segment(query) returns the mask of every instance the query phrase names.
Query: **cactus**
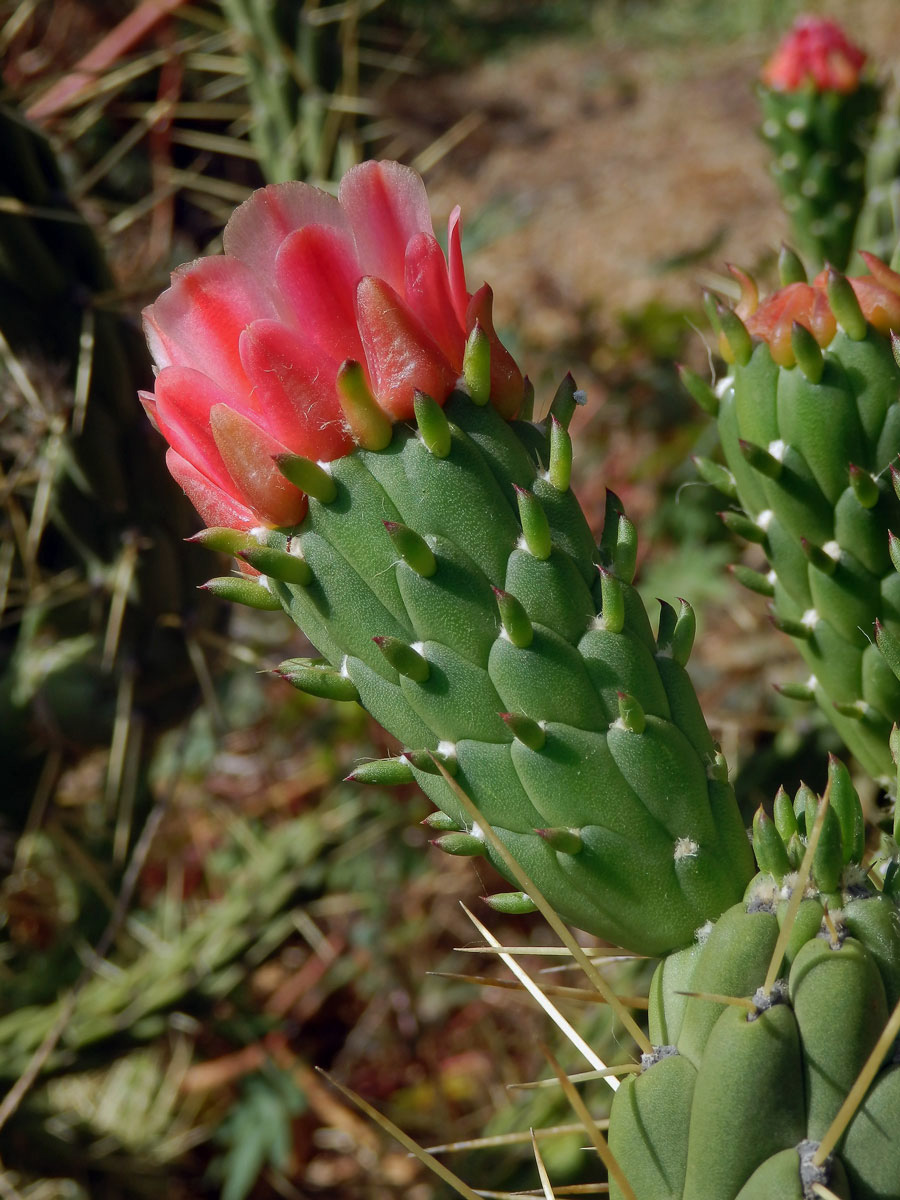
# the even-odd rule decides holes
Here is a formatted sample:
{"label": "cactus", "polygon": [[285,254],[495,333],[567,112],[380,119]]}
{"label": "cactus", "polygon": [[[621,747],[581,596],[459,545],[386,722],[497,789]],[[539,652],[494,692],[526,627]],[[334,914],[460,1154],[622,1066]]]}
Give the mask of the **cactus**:
{"label": "cactus", "polygon": [[[546,421],[531,422],[521,374],[493,331],[489,288],[469,296],[465,289],[457,212],[451,217],[449,266],[433,237],[422,180],[397,164],[366,163],[344,177],[339,202],[303,184],[271,185],[240,208],[225,232],[226,256],[203,260],[175,275],[172,286],[144,315],[150,344],[161,371],[144,405],[170,443],[169,467],[211,525],[199,539],[240,559],[242,574],[210,582],[211,591],[257,607],[286,609],[323,656],[281,665],[288,681],[317,695],[359,700],[407,749],[402,757],[360,767],[355,778],[384,784],[415,779],[439,808],[436,845],[451,853],[496,857],[477,823],[461,808],[448,776],[465,791],[548,901],[571,922],[636,950],[659,953],[689,942],[697,926],[739,898],[753,866],[724,763],[709,734],[685,668],[695,629],[691,608],[664,605],[655,637],[633,584],[635,530],[612,495],[599,548],[570,489],[571,443],[566,427],[580,397],[569,378],[559,387]],[[517,892],[494,900],[498,907],[530,910],[531,899]]]}
{"label": "cactus", "polygon": [[865,161],[881,99],[881,87],[861,74],[866,55],[833,22],[815,17],[800,17],[763,69],[759,93],[763,119],[761,131],[772,153],[771,171],[792,224],[793,236],[798,248],[818,267],[827,261],[844,270],[853,246],[854,231],[866,192]]}
{"label": "cactus", "polygon": [[[867,151],[864,176],[865,195],[854,234],[854,246],[868,251],[889,260],[900,238],[900,72],[895,67],[886,84],[882,108]],[[850,265],[855,270],[861,266],[855,255]]]}
{"label": "cactus", "polygon": [[0,216],[0,332],[5,344],[0,374],[4,413],[0,437],[0,469],[6,482],[0,528],[3,542],[0,659],[0,745],[7,768],[7,819],[23,823],[50,746],[72,758],[82,749],[110,741],[116,721],[131,717],[127,753],[145,761],[157,732],[179,718],[196,696],[196,678],[184,632],[194,619],[214,620],[214,607],[191,586],[202,578],[182,539],[189,530],[189,508],[146,446],[145,432],[133,402],[134,390],[151,372],[138,332],[106,306],[114,282],[93,231],[68,200],[61,168],[47,140],[13,111],[0,108],[0,191],[7,202]]}
{"label": "cactus", "polygon": [[[895,873],[874,886],[862,864],[865,837],[862,810],[845,765],[831,758],[827,791],[821,800],[802,785],[793,801],[782,789],[770,816],[761,808],[754,821],[754,847],[760,867],[743,900],[698,934],[697,943],[668,957],[658,967],[651,985],[649,1031],[655,1050],[644,1057],[642,1073],[624,1079],[611,1106],[609,1145],[638,1200],[689,1197],[693,1200],[797,1200],[833,1194],[851,1200],[895,1200],[900,1194],[900,1144],[896,1137],[900,1100],[900,1067],[886,1059],[900,1027],[900,926]],[[612,1179],[611,1196],[626,1195]]]}
{"label": "cactus", "polygon": [[875,777],[888,780],[893,769],[888,746],[891,724],[900,717],[900,688],[877,644],[898,635],[898,578],[891,561],[892,530],[900,528],[900,507],[888,472],[900,449],[900,371],[892,353],[889,330],[900,319],[900,276],[871,255],[863,255],[872,274],[850,280],[829,269],[807,285],[796,257],[786,251],[781,257],[783,287],[760,305],[752,279],[734,269],[743,292],[736,309],[721,308],[714,315],[720,330],[720,346],[732,372],[716,394],[690,371],[682,377],[697,399],[716,415],[728,472],[724,484],[744,509],[725,512],[725,524],[763,550],[771,569],[765,573],[738,566],[734,572],[741,583],[771,598],[774,623],[792,638],[813,672],[807,684],[785,686],[785,694],[796,699],[816,699],[862,765]]}
{"label": "cactus", "polygon": [[[532,420],[533,396],[493,329],[489,288],[470,296],[465,288],[458,212],[451,216],[448,259],[436,246],[421,180],[396,164],[366,163],[347,174],[337,200],[300,183],[270,186],[243,205],[225,231],[225,255],[184,267],[144,318],[159,377],[141,401],[168,443],[168,466],[209,525],[196,540],[237,558],[239,572],[208,582],[211,593],[261,609],[286,610],[322,656],[284,661],[278,674],[313,695],[360,702],[405,746],[402,755],[360,765],[349,778],[383,786],[417,781],[438,809],[428,820],[441,850],[490,859],[518,888],[488,899],[502,913],[546,910],[631,950],[663,957],[650,992],[650,1052],[640,1073],[619,1084],[610,1119],[610,1192],[624,1200],[757,1200],[766,1195],[896,1200],[898,1070],[882,1065],[899,1026],[900,934],[897,863],[863,866],[866,826],[848,771],[835,759],[821,800],[805,787],[756,817],[750,851],[721,755],[710,737],[686,669],[695,630],[690,605],[663,606],[655,635],[633,583],[637,535],[612,494],[598,546],[572,493],[570,420],[581,396],[567,377],[542,421]],[[894,450],[898,369],[884,331],[900,312],[900,275],[870,258],[871,278],[849,281],[831,271],[809,285],[797,278],[761,307],[746,275],[741,306],[715,314],[734,375],[719,396],[690,373],[684,377],[702,403],[718,412],[728,466],[706,472],[749,501],[728,519],[770,553],[774,574],[744,577],[773,593],[780,623],[804,643],[823,681],[809,692],[833,693],[862,757],[890,776],[890,725],[900,681],[864,628],[895,638],[889,529],[898,503],[881,475]]]}

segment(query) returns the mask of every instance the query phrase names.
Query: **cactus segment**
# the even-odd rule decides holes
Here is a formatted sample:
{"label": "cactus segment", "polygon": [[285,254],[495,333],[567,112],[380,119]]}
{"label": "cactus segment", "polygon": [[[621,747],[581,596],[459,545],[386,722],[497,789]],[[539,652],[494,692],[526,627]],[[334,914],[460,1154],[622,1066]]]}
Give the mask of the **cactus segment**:
{"label": "cactus segment", "polygon": [[300,455],[286,454],[276,456],[275,463],[282,475],[291,483],[308,495],[325,504],[329,503],[335,498],[337,491],[334,481],[329,472],[320,465]]}
{"label": "cactus segment", "polygon": [[[269,585],[337,673],[384,726],[412,749],[404,758],[420,786],[456,826],[439,832],[438,845],[449,852],[494,855],[426,755],[441,748],[466,793],[561,916],[632,949],[655,953],[689,943],[696,928],[741,896],[753,863],[730,787],[714,766],[715,750],[684,667],[696,631],[693,613],[685,602],[663,618],[656,640],[632,582],[638,548],[634,527],[612,495],[601,547],[596,546],[568,484],[571,444],[565,428],[581,395],[568,379],[556,394],[550,420],[540,425],[505,421],[494,408],[455,392],[441,411],[417,396],[416,423],[395,423],[391,443],[379,451],[360,449],[328,465],[336,494],[327,503],[312,497],[304,522],[289,531],[269,530],[267,548],[301,553],[312,577],[306,586],[272,578]],[[408,778],[400,767],[363,767],[363,777]]]}
{"label": "cactus segment", "polygon": [[[377,402],[368,385],[362,364],[349,358],[338,369],[336,380],[336,391],[341,410],[352,437],[357,444],[367,449],[377,451],[389,444],[392,434],[391,422]],[[303,485],[297,484],[304,490]]]}
{"label": "cactus segment", "polygon": [[[886,747],[890,726],[900,715],[900,691],[894,687],[900,662],[900,607],[896,604],[891,528],[900,528],[900,504],[886,477],[900,450],[900,372],[891,349],[889,327],[900,319],[900,275],[870,256],[865,257],[872,274],[853,280],[831,269],[805,284],[791,258],[782,254],[787,285],[752,310],[742,309],[752,348],[749,356],[731,354],[734,375],[719,397],[718,422],[724,458],[743,511],[733,508],[722,516],[729,530],[763,548],[772,570],[767,574],[739,566],[734,573],[746,586],[772,597],[774,625],[793,639],[816,679],[811,692],[862,765],[875,777],[887,781],[893,773]],[[717,318],[723,330],[730,320],[721,312]]]}
{"label": "cactus segment", "polygon": [[[744,1182],[760,1164],[776,1152],[792,1147],[804,1137],[804,1103],[801,1064],[801,1045],[796,1021],[789,1007],[781,1002],[753,1014],[738,1006],[726,1006],[710,1032],[692,1095],[685,1194],[700,1200],[718,1200],[735,1195]],[[778,1097],[778,1104],[758,1104],[758,1097]]]}
{"label": "cactus segment", "polygon": [[351,680],[332,668],[329,662],[323,659],[294,658],[283,661],[275,670],[275,674],[284,679],[294,687],[310,695],[331,700],[351,701],[359,702],[359,693]]}
{"label": "cactus segment", "polygon": [[[637,1197],[655,1197],[659,1200],[682,1200],[687,1164],[686,1156],[692,1097],[698,1073],[689,1061],[676,1053],[661,1055],[639,1075],[632,1075],[623,1080],[613,1100],[610,1118],[609,1148],[616,1161],[627,1166],[627,1178]],[[623,1200],[623,1193],[615,1178],[610,1175],[610,1196]]]}
{"label": "cactus segment", "polygon": [[451,446],[451,436],[450,425],[443,408],[424,392],[416,391],[414,401],[414,411],[420,435],[430,453],[439,458],[444,458],[449,454]]}
{"label": "cactus segment", "polygon": [[[760,1165],[737,1195],[736,1200],[773,1200],[774,1196],[781,1200],[806,1200],[811,1195],[834,1195],[840,1200],[851,1200],[849,1187],[843,1167],[839,1160],[829,1159],[823,1167],[817,1167],[811,1162],[816,1143],[805,1140],[797,1146],[778,1152]],[[827,1193],[811,1193],[809,1189],[814,1183],[828,1189]]]}
{"label": "cactus segment", "polygon": [[303,559],[297,555],[266,546],[251,546],[237,551],[237,557],[262,574],[289,583],[301,586],[307,586],[312,581],[312,572]]}
{"label": "cactus segment", "polygon": [[268,588],[261,583],[246,577],[228,576],[214,578],[201,585],[201,590],[206,591],[220,598],[252,608],[267,611],[277,611],[281,606],[279,601]]}
{"label": "cactus segment", "polygon": [[[816,937],[806,943],[799,951],[790,969],[789,990],[791,1004],[803,1044],[803,1075],[805,1083],[808,1136],[818,1142],[825,1134],[875,1044],[888,1016],[885,991],[877,965],[865,947],[850,937],[834,946],[826,939]],[[837,1028],[843,1032],[838,1040],[833,1034]]]}
{"label": "cactus segment", "polygon": [[486,405],[490,398],[490,345],[488,337],[480,323],[476,321],[466,343],[463,365],[463,375],[469,395],[474,404]]}
{"label": "cactus segment", "polygon": [[495,911],[507,915],[526,915],[538,911],[535,903],[522,891],[514,891],[495,894],[483,897],[484,902]]}

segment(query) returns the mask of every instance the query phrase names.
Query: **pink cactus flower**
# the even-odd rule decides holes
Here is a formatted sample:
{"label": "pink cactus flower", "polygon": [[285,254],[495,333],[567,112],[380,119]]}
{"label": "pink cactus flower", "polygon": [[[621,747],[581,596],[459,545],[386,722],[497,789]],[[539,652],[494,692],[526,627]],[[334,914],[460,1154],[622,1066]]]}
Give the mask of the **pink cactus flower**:
{"label": "pink cactus flower", "polygon": [[523,376],[494,333],[491,316],[492,296],[487,284],[472,296],[466,291],[458,208],[449,217],[449,263],[434,236],[424,184],[414,170],[393,162],[367,162],[348,171],[336,198],[300,181],[274,185],[256,191],[231,217],[224,232],[224,254],[195,261],[175,271],[170,287],[144,311],[145,333],[158,370],[154,393],[140,395],[151,419],[169,443],[168,467],[208,524],[240,528],[296,525],[305,515],[306,497],[279,472],[274,460],[285,452],[327,463],[355,448],[342,408],[339,374],[347,361],[359,363],[372,397],[392,421],[411,418],[415,393],[420,390],[442,404],[459,381],[467,337],[478,323],[491,342],[491,401],[508,419],[516,414],[523,398]]}
{"label": "pink cactus flower", "polygon": [[[837,322],[831,310],[827,294],[829,268],[825,268],[809,283],[792,283],[774,292],[759,305],[746,287],[737,310],[751,335],[767,342],[774,360],[781,365],[792,365],[791,332],[793,322],[798,322],[811,332],[820,346],[828,347],[837,330]],[[875,256],[866,252],[859,252],[871,274],[848,278],[866,320],[885,335],[900,328],[900,275]]]}
{"label": "pink cactus flower", "polygon": [[810,85],[817,91],[854,92],[859,85],[860,71],[866,60],[865,52],[848,40],[842,29],[833,21],[813,16],[801,16],[796,21],[792,29],[782,40],[762,71],[762,81],[773,90],[789,92],[800,90]]}

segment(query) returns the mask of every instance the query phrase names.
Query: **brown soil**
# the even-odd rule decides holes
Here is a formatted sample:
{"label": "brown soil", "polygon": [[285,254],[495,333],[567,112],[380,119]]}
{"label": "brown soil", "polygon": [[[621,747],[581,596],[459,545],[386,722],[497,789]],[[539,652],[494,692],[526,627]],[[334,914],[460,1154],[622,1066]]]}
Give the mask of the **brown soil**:
{"label": "brown soil", "polygon": [[[704,268],[722,272],[725,260],[755,267],[789,232],[767,169],[767,152],[757,136],[758,112],[753,85],[775,34],[717,46],[682,45],[624,49],[601,41],[542,43],[456,76],[409,83],[395,98],[410,146],[424,149],[456,119],[478,113],[482,122],[426,174],[438,220],[459,202],[471,231],[490,222],[492,237],[467,257],[471,285],[486,277],[495,289],[498,322],[516,327],[525,342],[542,346],[575,337],[586,310],[608,314],[641,307],[655,297],[676,304],[695,304]],[[843,0],[827,8],[881,64],[900,54],[900,31],[895,0]]]}

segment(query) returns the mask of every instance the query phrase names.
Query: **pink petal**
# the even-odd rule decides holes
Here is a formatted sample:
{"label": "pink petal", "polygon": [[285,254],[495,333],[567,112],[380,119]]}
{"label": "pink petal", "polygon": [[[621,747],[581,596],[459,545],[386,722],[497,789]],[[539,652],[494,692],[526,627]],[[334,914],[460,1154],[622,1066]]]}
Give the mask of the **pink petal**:
{"label": "pink petal", "polygon": [[157,366],[177,365],[195,368],[202,371],[227,391],[237,396],[246,394],[248,384],[238,355],[238,340],[241,330],[256,318],[277,316],[272,300],[247,266],[238,260],[223,255],[195,261],[173,273],[171,286],[144,313],[145,331]]}
{"label": "pink petal", "polygon": [[421,390],[442,405],[455,385],[458,375],[429,334],[425,331],[394,290],[380,279],[365,276],[359,283],[357,293],[360,329],[376,397],[380,406],[397,420],[412,417],[415,390]]}
{"label": "pink petal", "polygon": [[230,402],[229,396],[205,375],[194,369],[177,366],[164,367],[156,379],[155,412],[157,427],[172,448],[212,482],[225,491],[234,492],[234,485],[213,437],[210,422],[210,410],[216,405]]}
{"label": "pink petal", "polygon": [[434,339],[457,372],[461,371],[465,344],[465,332],[455,313],[447,267],[442,250],[433,235],[419,233],[411,239],[406,252],[406,302],[424,327]]}
{"label": "pink petal", "polygon": [[470,297],[467,291],[461,244],[461,209],[457,205],[451,213],[448,223],[448,251],[450,287],[457,317],[461,325],[465,325],[467,309]]}
{"label": "pink petal", "polygon": [[314,224],[338,229],[347,235],[348,239],[352,236],[348,219],[334,196],[303,182],[291,181],[267,186],[254,192],[232,215],[224,231],[224,249],[227,254],[243,261],[264,281],[273,279],[278,249],[290,233],[305,226]]}
{"label": "pink petal", "polygon": [[148,419],[156,432],[161,434],[156,408],[156,401],[153,394],[143,390],[138,390],[138,398]]}
{"label": "pink petal", "polygon": [[278,526],[291,526],[300,522],[306,510],[306,497],[280,474],[273,460],[276,455],[284,453],[286,448],[247,417],[224,404],[218,404],[211,410],[210,421],[216,444],[230,474],[244,499],[268,523]]}
{"label": "pink petal", "polygon": [[340,362],[347,358],[361,359],[362,347],[356,321],[355,299],[356,285],[361,275],[352,246],[348,239],[334,230],[321,226],[310,226],[290,234],[277,254],[275,276],[293,320],[305,338],[322,348],[330,359]]}
{"label": "pink petal", "polygon": [[338,364],[330,360],[321,350],[306,343],[294,332],[277,322],[261,319],[249,326],[240,336],[241,361],[253,386],[253,401],[268,430],[292,452],[320,461],[330,461],[349,452],[354,444],[346,430],[335,387]]}
{"label": "pink petal", "polygon": [[492,316],[493,294],[489,286],[485,284],[471,298],[467,311],[466,324],[467,331],[471,332],[477,321],[488,335],[491,349],[491,402],[501,415],[508,419],[515,417],[521,406],[524,394],[524,382],[523,377],[515,361],[500,341],[494,329]]}
{"label": "pink petal", "polygon": [[344,177],[340,185],[339,199],[350,220],[355,238],[362,274],[381,277],[399,294],[403,295],[405,251],[410,239],[417,233],[434,233],[425,188],[420,176],[410,168],[394,162],[377,162],[369,161],[352,168]]}
{"label": "pink petal", "polygon": [[174,450],[169,449],[166,456],[166,462],[170,473],[186,494],[204,521],[206,525],[248,530],[259,524],[259,516],[239,502],[231,495],[217,487],[191,464]]}

